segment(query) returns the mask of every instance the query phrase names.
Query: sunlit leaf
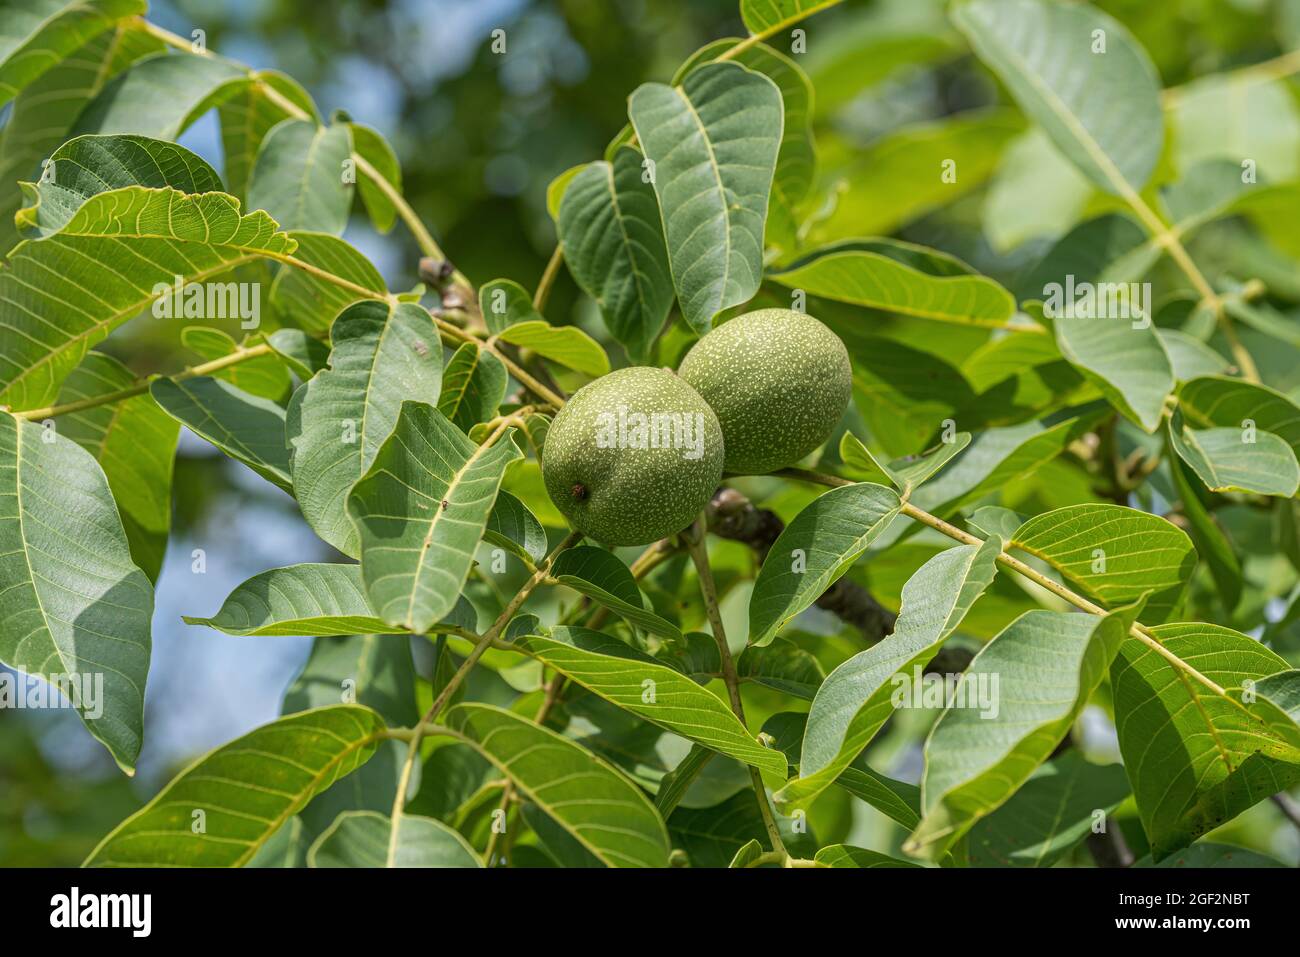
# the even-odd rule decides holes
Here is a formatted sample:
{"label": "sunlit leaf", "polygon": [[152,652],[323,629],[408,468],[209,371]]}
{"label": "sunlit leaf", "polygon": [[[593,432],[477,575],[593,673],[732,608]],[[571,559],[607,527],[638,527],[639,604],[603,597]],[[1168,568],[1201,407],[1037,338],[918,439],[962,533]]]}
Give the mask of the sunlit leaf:
{"label": "sunlit leaf", "polygon": [[348,307],[332,324],[329,366],[299,389],[289,407],[286,422],[288,440],[293,449],[292,470],[294,492],[309,524],[321,537],[347,555],[358,555],[359,537],[343,505],[350,489],[365,473],[396,424],[403,401],[412,397],[430,400],[440,392],[442,374],[440,338],[428,312],[416,304],[363,300]]}
{"label": "sunlit leaf", "polygon": [[803,807],[841,776],[894,710],[897,675],[910,682],[938,650],[940,643],[958,627],[966,612],[993,580],[1001,542],[992,538],[982,545],[963,545],[942,551],[919,569],[903,588],[903,603],[893,633],[879,643],[845,661],[828,676],[813,701],[803,741],[799,775],[775,795],[779,803],[795,807]]}
{"label": "sunlit leaf", "polygon": [[[169,783],[152,801],[113,830],[89,855],[84,866],[113,867],[232,867],[245,865],[268,839],[313,797],[367,761],[375,751],[384,724],[376,713],[361,706],[337,705],[289,716],[265,725],[201,757]],[[203,828],[194,827],[201,811]]]}
{"label": "sunlit leaf", "polygon": [[513,440],[514,429],[506,431],[492,447],[476,446],[426,402],[403,402],[394,430],[383,443],[368,470],[347,495],[347,509],[359,532],[361,566],[368,596],[382,620],[420,634],[428,630],[453,608],[467,578],[507,464],[522,457]]}
{"label": "sunlit leaf", "polygon": [[56,431],[0,413],[0,582],[0,662],[37,677],[61,683],[92,735],[103,743],[123,770],[132,773],[141,748],[145,684],[149,666],[154,592],[148,577],[135,565],[105,476],[90,453]]}
{"label": "sunlit leaf", "polygon": [[782,128],[782,106],[779,88],[768,78],[734,63],[713,63],[689,73],[679,88],[650,82],[639,87],[629,98],[629,115],[647,157],[655,163],[653,183],[661,211],[674,284],[684,317],[697,334],[709,330],[718,311],[752,298],[761,281],[764,227]]}
{"label": "sunlit leaf", "polygon": [[612,766],[579,745],[520,716],[488,705],[464,703],[451,708],[442,719],[447,731],[479,752],[514,782],[519,790],[608,867],[666,867],[669,840],[659,815],[641,791]]}

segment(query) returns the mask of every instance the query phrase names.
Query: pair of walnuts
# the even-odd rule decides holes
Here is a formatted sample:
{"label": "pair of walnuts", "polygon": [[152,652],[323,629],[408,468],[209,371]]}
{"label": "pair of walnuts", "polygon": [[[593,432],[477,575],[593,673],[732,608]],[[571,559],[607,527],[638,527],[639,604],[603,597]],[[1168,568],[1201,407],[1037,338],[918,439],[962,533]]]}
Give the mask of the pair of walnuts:
{"label": "pair of walnuts", "polygon": [[626,368],[601,377],[576,392],[554,419],[546,438],[542,473],[551,499],[577,530],[606,545],[644,545],[682,530],[696,518],[713,495],[723,474],[764,474],[792,465],[825,442],[841,419],[851,397],[852,375],[848,354],[841,340],[817,319],[791,310],[767,309],[744,314],[711,331],[692,347],[676,371],[647,367]]}

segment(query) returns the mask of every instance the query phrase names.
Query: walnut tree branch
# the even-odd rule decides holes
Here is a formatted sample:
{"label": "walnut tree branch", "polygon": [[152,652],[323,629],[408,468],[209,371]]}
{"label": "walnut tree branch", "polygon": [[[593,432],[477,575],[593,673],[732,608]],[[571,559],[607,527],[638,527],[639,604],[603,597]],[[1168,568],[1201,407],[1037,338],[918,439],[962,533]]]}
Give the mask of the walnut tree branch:
{"label": "walnut tree branch", "polygon": [[[706,509],[710,532],[719,537],[744,543],[754,549],[762,560],[786,526],[771,510],[757,508],[749,499],[735,489],[724,487],[717,490]],[[845,577],[838,580],[817,599],[816,606],[836,615],[862,632],[867,642],[873,644],[892,632],[896,616],[877,602],[865,588]]]}

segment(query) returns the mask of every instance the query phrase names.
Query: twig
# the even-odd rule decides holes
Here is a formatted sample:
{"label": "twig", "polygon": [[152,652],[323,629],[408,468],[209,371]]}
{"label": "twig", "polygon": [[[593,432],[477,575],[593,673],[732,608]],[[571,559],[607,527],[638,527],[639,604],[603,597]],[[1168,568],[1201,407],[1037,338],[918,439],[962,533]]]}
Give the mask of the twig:
{"label": "twig", "polygon": [[[720,656],[723,679],[727,689],[733,711],[741,724],[745,724],[744,710],[739,688],[739,682],[726,637],[718,603],[716,589],[709,563],[706,539],[706,516],[702,514],[699,520],[684,534],[690,554],[696,569],[702,598]],[[767,799],[766,789],[759,771],[751,765],[748,769],[766,829],[774,852],[779,853],[784,861],[790,860]]]}
{"label": "twig", "polygon": [[[761,562],[784,529],[784,522],[770,510],[758,508],[738,490],[724,487],[715,493],[706,510],[710,532],[722,538],[745,543],[756,551]],[[874,644],[893,631],[896,615],[881,605],[864,587],[844,576],[816,599],[816,606],[832,613],[861,632],[868,643]]]}

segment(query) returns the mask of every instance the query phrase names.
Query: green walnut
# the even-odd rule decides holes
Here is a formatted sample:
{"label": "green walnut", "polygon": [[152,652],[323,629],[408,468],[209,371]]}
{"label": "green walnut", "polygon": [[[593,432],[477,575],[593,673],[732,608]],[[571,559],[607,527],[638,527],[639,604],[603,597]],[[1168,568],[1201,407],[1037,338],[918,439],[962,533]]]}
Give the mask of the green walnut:
{"label": "green walnut", "polygon": [[550,498],[576,529],[606,545],[644,545],[677,532],[691,524],[707,504],[721,479],[724,457],[723,433],[712,408],[671,370],[637,366],[612,372],[579,389],[557,414],[547,433],[543,453],[543,475]]}
{"label": "green walnut", "polygon": [[722,427],[726,450],[725,471],[736,474],[764,474],[792,465],[825,442],[840,421],[852,396],[852,372],[845,345],[832,331],[812,316],[786,309],[764,309],[736,317],[708,333],[690,350],[680,365],[679,374],[714,410]]}

